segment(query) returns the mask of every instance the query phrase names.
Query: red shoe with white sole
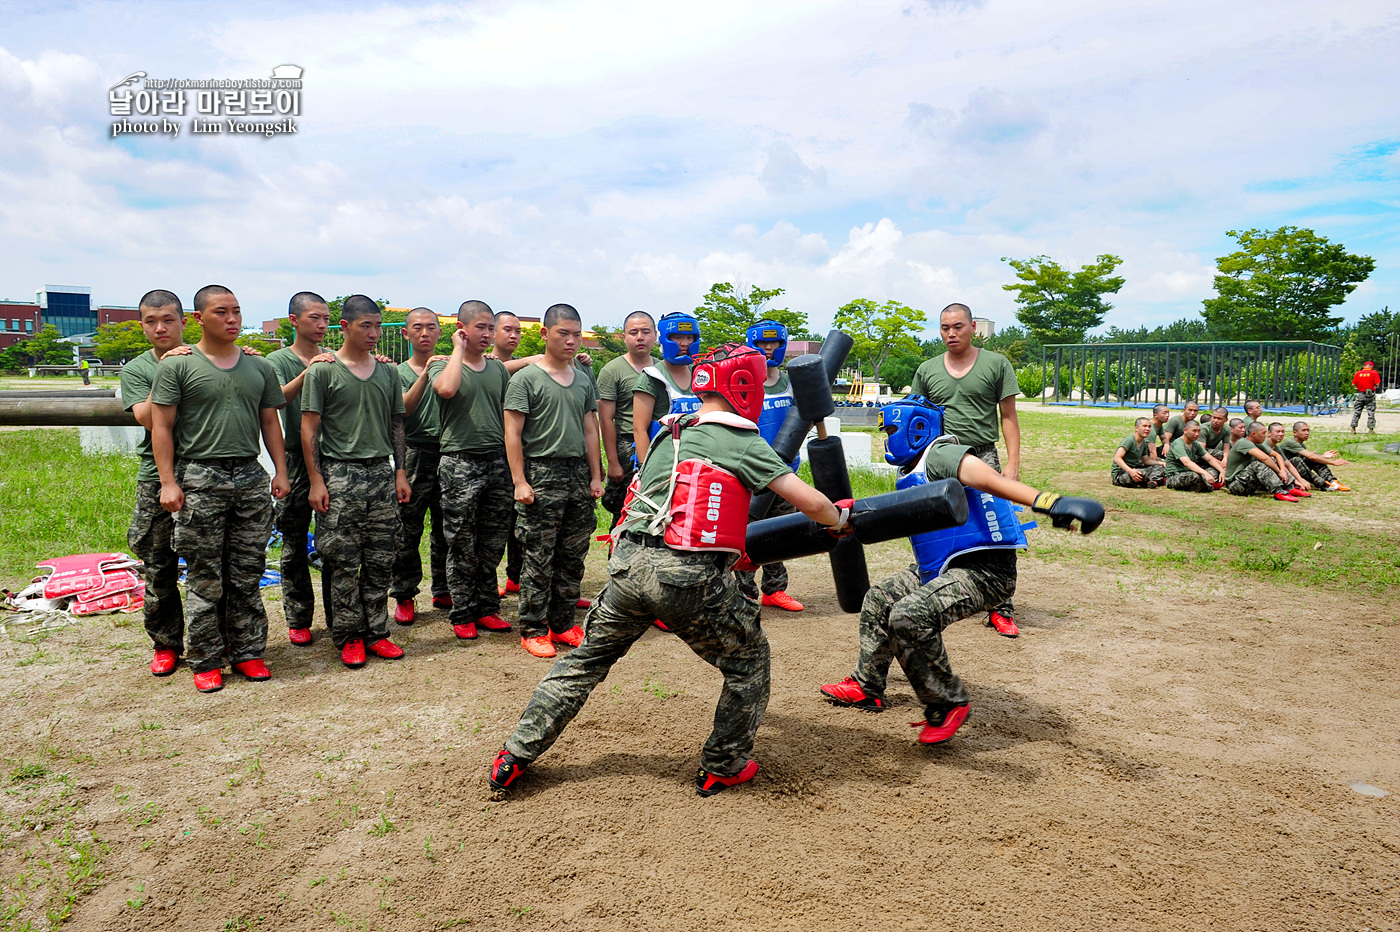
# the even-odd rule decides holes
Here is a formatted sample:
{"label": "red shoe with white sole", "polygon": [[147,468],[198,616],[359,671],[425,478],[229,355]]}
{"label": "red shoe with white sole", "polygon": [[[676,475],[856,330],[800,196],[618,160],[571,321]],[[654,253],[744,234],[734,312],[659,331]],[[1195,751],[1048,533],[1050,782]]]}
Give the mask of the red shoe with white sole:
{"label": "red shoe with white sole", "polygon": [[511,625],[497,615],[493,614],[476,619],[475,623],[477,626],[491,632],[503,632],[511,630]]}
{"label": "red shoe with white sole", "polygon": [[196,689],[202,692],[212,692],[221,690],[223,686],[221,668],[217,668],[194,674],[193,681]]}
{"label": "red shoe with white sole", "polygon": [[398,659],[404,657],[404,650],[393,642],[388,638],[383,638],[373,642],[368,645],[368,650],[377,656],[384,659]]}
{"label": "red shoe with white sole", "polygon": [[161,648],[154,651],[150,669],[154,676],[163,677],[173,673],[178,663],[178,656],[174,650],[166,648]]}
{"label": "red shoe with white sole", "polygon": [[288,632],[289,641],[295,645],[302,646],[309,645],[312,641],[312,633],[310,628],[290,628]]}
{"label": "red shoe with white sole", "polygon": [[565,631],[560,633],[550,632],[550,638],[553,642],[564,644],[571,647],[577,647],[581,645],[584,639],[584,634],[582,629],[576,625]]}
{"label": "red shoe with white sole", "polygon": [[475,623],[469,622],[462,624],[454,624],[453,629],[455,636],[459,639],[468,640],[478,638],[478,633]]}
{"label": "red shoe with white sole", "polygon": [[249,660],[234,664],[233,669],[248,679],[254,681],[263,681],[271,679],[271,673],[263,660],[259,658]]}
{"label": "red shoe with white sole", "polygon": [[397,601],[393,618],[395,622],[401,625],[410,625],[414,623],[416,616],[415,606],[413,600],[406,601]]}
{"label": "red shoe with white sole", "polygon": [[965,703],[953,707],[942,714],[939,722],[923,721],[911,723],[911,727],[923,727],[917,739],[920,744],[935,744],[949,740],[968,717],[969,711],[969,705]]}

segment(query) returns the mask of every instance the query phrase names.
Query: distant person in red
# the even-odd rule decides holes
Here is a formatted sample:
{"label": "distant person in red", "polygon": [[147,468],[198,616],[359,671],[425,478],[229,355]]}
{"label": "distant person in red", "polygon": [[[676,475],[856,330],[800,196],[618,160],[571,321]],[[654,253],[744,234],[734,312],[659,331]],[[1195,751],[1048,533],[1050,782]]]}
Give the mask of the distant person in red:
{"label": "distant person in red", "polygon": [[1364,407],[1367,414],[1368,432],[1375,433],[1376,423],[1376,391],[1381,387],[1381,376],[1375,371],[1374,362],[1368,361],[1353,377],[1353,384],[1357,391],[1352,403],[1353,411],[1350,427],[1351,433],[1355,434]]}

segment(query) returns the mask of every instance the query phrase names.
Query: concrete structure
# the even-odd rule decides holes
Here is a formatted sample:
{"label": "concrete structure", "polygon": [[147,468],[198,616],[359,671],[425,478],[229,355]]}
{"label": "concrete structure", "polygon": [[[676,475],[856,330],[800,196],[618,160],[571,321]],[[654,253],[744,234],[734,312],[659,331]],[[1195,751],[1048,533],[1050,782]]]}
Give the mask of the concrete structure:
{"label": "concrete structure", "polygon": [[996,325],[991,319],[975,317],[973,319],[975,335],[985,340],[990,339],[995,335]]}

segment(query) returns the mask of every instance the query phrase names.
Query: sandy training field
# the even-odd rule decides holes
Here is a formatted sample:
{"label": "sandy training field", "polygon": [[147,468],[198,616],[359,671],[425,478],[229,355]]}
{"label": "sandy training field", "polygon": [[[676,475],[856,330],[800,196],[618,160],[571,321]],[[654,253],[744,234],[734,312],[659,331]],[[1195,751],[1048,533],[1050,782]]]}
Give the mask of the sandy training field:
{"label": "sandy training field", "polygon": [[[416,627],[395,629],[409,656],[346,671],[319,622],[311,648],[290,646],[273,598],[268,684],[229,677],[222,693],[197,695],[186,670],[154,680],[139,618],[106,616],[26,642],[14,625],[0,641],[5,739],[0,928],[47,928],[44,909],[69,910],[68,930],[423,930],[457,928],[653,929],[1393,929],[1400,925],[1400,627],[1393,589],[1349,583],[1307,586],[1297,579],[1334,544],[1288,544],[1323,526],[1371,539],[1394,559],[1394,505],[1334,495],[1289,508],[1298,525],[1257,555],[1296,552],[1293,567],[1212,559],[1229,528],[1281,513],[1268,501],[1105,490],[1101,469],[1080,475],[1047,457],[1037,469],[1064,488],[1093,486],[1113,506],[1102,533],[1084,539],[1038,529],[1016,596],[1022,637],[1008,641],[972,618],[948,630],[950,657],[973,695],[970,721],[946,747],[917,747],[909,723],[923,716],[902,676],[893,674],[890,710],[878,715],[826,705],[816,688],[851,672],[857,619],[837,609],[824,559],[793,564],[791,591],[810,606],[801,616],[764,609],[774,662],[773,698],[755,750],[762,769],[754,783],[703,801],[692,787],[720,678],[670,635],[649,631],[507,802],[490,800],[484,773],[548,663],[527,656],[510,635],[456,642],[442,613],[422,611]],[[1357,486],[1394,488],[1393,467],[1365,464],[1349,473]],[[906,561],[906,547],[887,543],[870,551],[875,579]],[[601,586],[602,549],[594,548],[586,589]]]}

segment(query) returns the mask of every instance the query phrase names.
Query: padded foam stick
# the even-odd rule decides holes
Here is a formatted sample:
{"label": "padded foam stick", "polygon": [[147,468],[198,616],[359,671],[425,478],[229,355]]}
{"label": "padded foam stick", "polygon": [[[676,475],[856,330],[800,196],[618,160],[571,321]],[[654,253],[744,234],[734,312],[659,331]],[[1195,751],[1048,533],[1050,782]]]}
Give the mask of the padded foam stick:
{"label": "padded foam stick", "polygon": [[[944,479],[914,487],[857,500],[852,510],[853,538],[864,545],[962,525],[968,518],[967,498],[963,486],[955,479]],[[838,542],[827,530],[799,513],[750,522],[746,536],[746,553],[754,564],[758,565],[832,552]]]}
{"label": "padded foam stick", "polygon": [[[829,554],[838,601],[845,612],[858,612],[870,585],[869,576],[863,548],[857,540],[842,540]],[[837,437],[817,438],[808,443],[808,454],[814,486],[834,501],[851,498],[853,494],[842,442]]]}
{"label": "padded foam stick", "polygon": [[834,413],[835,407],[832,397],[830,379],[824,362],[819,355],[809,354],[800,356],[788,364],[787,369],[795,406],[803,420],[809,423],[820,421]]}

